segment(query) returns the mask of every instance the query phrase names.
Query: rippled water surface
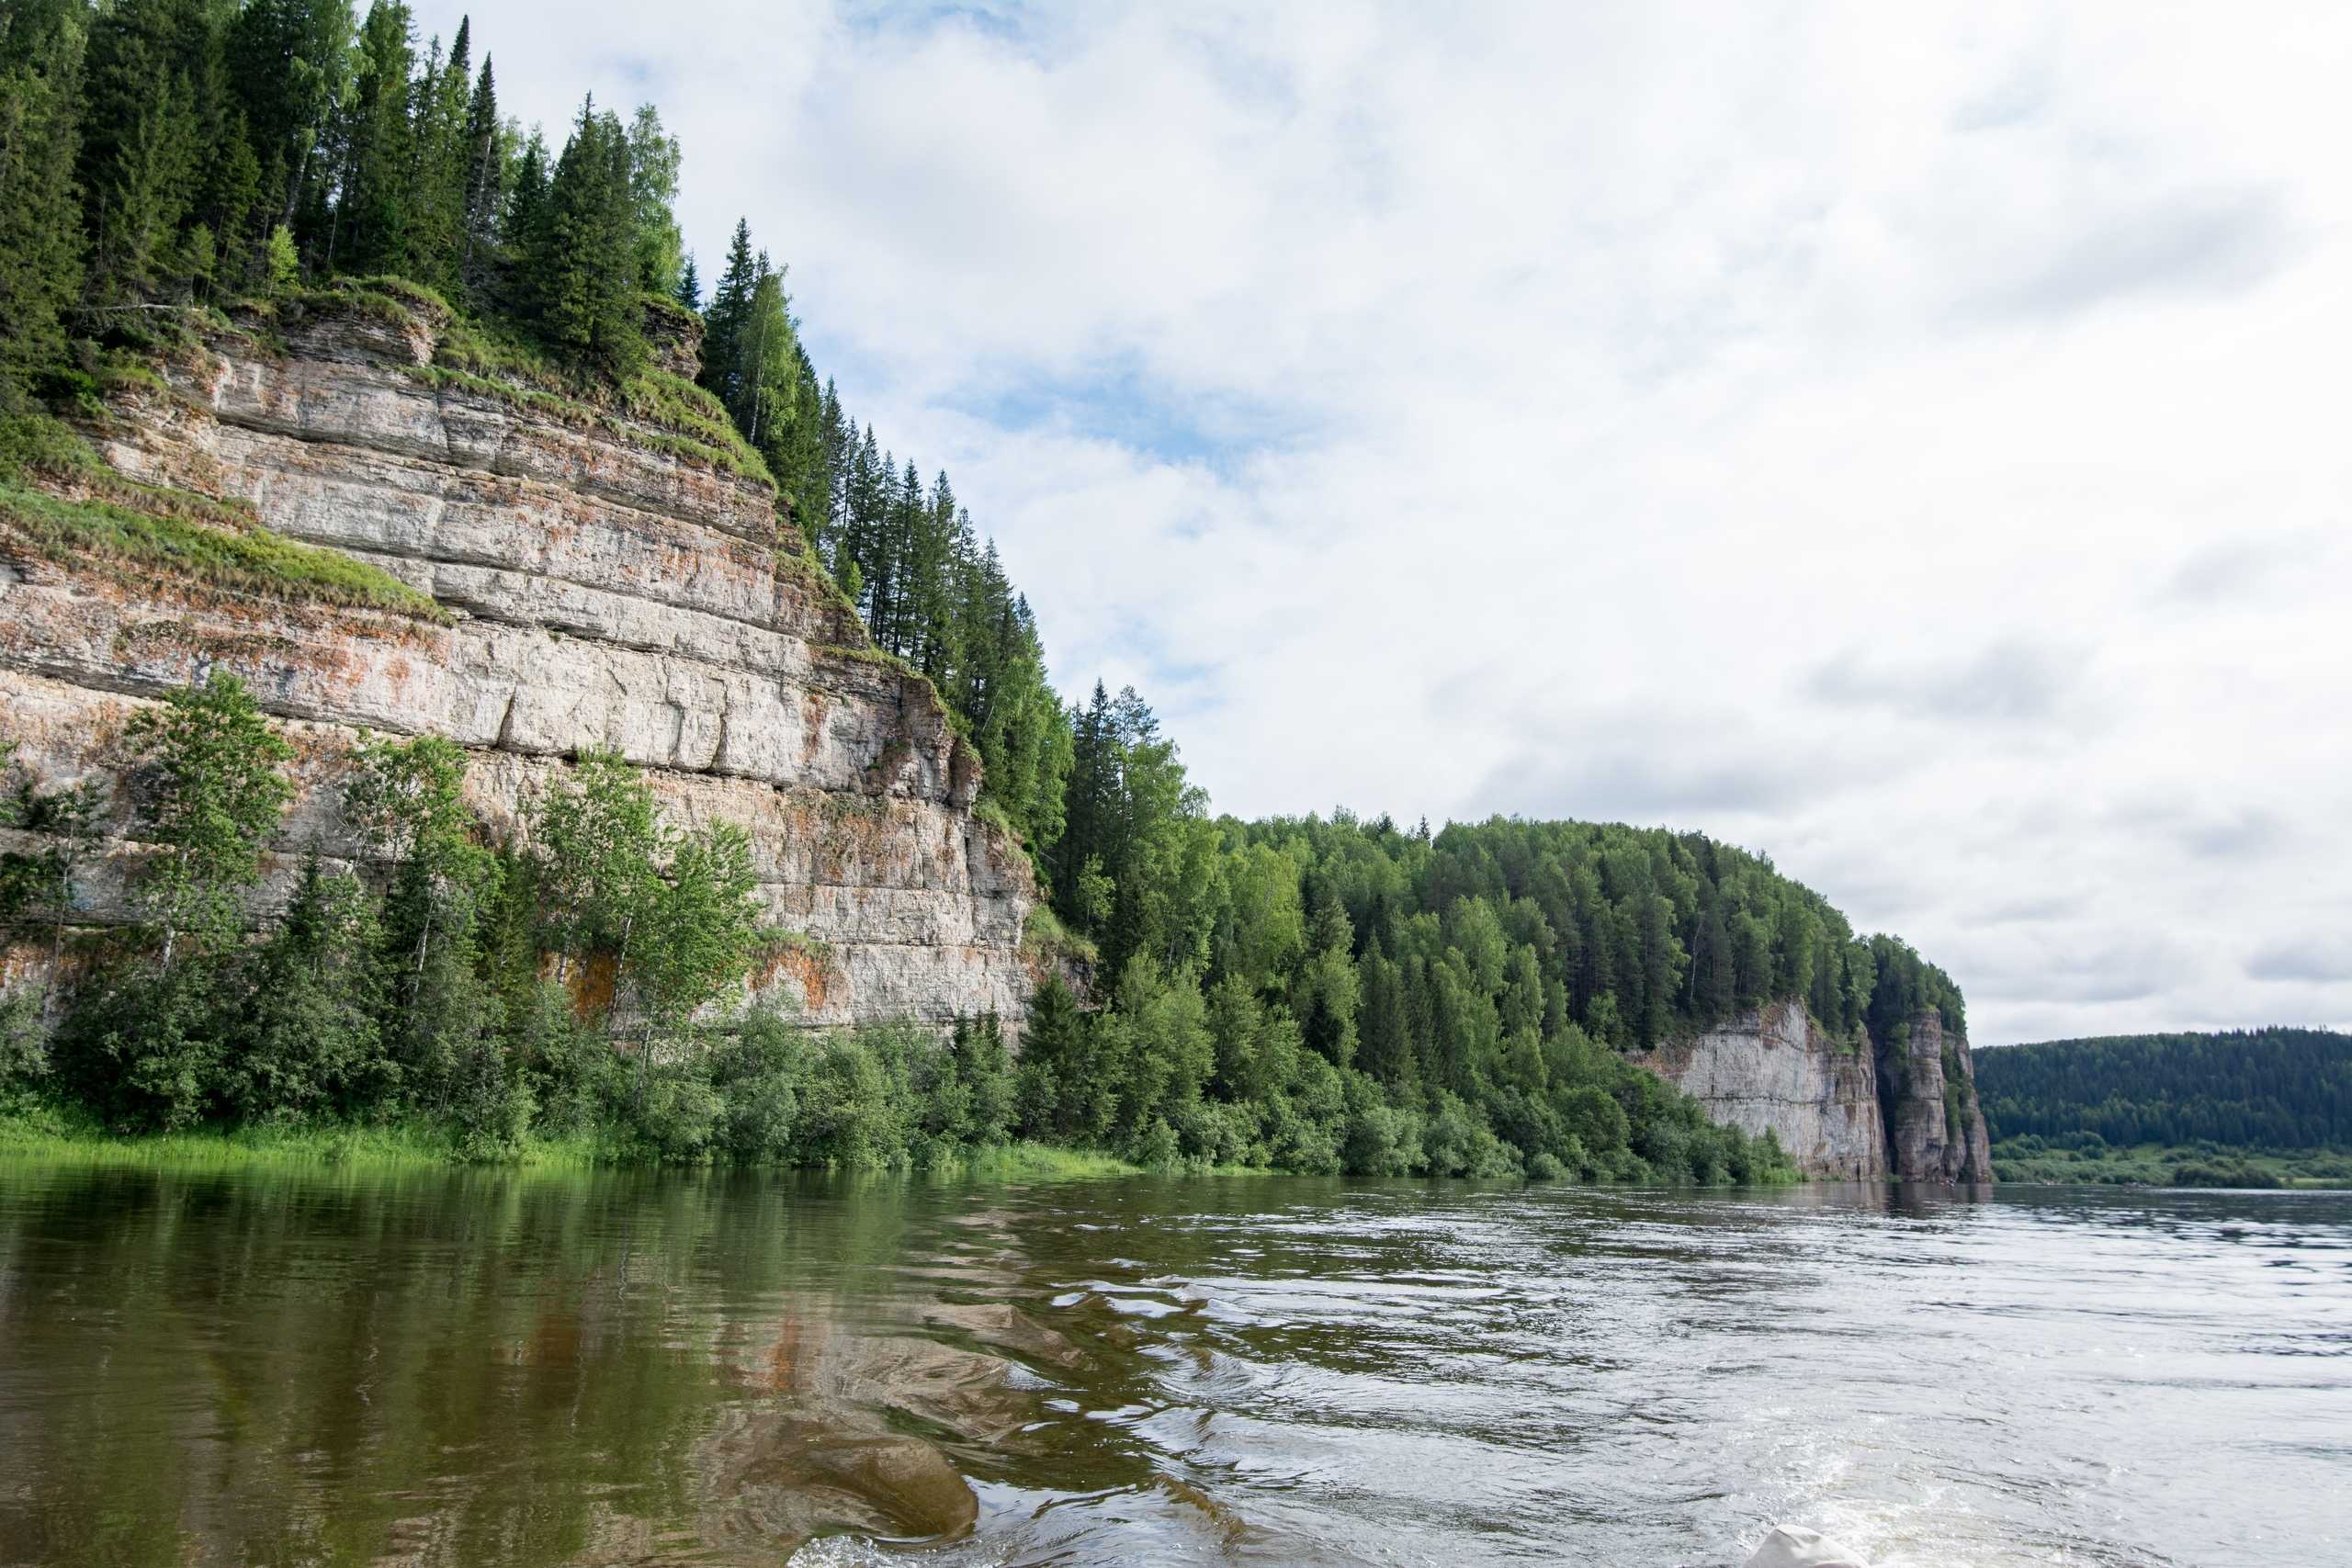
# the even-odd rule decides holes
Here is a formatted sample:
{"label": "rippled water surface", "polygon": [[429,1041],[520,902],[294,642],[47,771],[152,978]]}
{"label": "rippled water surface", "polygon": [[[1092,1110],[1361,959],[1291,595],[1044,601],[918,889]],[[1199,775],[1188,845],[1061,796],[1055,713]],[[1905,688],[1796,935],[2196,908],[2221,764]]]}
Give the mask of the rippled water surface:
{"label": "rippled water surface", "polygon": [[2132,1194],[2052,1189],[1909,1201],[1849,1188],[1727,1195],[1347,1184],[1285,1178],[970,1186],[697,1178],[247,1173],[198,1175],[0,1164],[0,1563],[937,1562],[1730,1563],[1774,1519],[1816,1523],[1893,1564],[2352,1563],[2352,1198],[2313,1194]]}

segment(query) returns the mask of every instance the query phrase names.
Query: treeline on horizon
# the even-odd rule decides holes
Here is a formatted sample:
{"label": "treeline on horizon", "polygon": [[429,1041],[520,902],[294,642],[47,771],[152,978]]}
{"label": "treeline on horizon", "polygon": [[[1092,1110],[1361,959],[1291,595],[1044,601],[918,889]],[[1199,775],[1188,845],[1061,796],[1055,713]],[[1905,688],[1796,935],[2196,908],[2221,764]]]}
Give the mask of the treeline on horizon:
{"label": "treeline on horizon", "polygon": [[[1041,988],[1019,1071],[986,1069],[989,1116],[954,1137],[1035,1136],[1145,1159],[1275,1164],[1295,1168],[1718,1181],[1785,1173],[1779,1150],[1707,1124],[1695,1105],[1622,1056],[1773,999],[1797,999],[1852,1050],[1894,1036],[1926,1008],[1965,1029],[1958,987],[1894,937],[1860,938],[1838,912],[1754,855],[1665,829],[1498,820],[1431,832],[1347,815],[1250,824],[1214,817],[1145,700],[1128,689],[1065,706],[1050,683],[1033,614],[951,489],[854,422],[803,348],[780,267],[739,222],[707,299],[672,212],[682,154],[649,105],[623,118],[585,102],[560,146],[500,115],[493,66],[470,34],[420,44],[405,6],[380,0],[360,19],[346,0],[0,0],[0,487],[85,458],[59,416],[103,417],[102,391],[196,329],[340,286],[346,299],[437,299],[456,316],[433,375],[520,382],[673,424],[707,457],[776,488],[779,508],[885,652],[929,679],[983,759],[982,810],[1020,838],[1047,895],[1031,932],[1042,958],[1091,971],[1101,1007],[1087,1011],[1056,981]],[[549,1012],[492,972],[490,937],[445,961],[508,1001],[458,1024],[425,1059],[474,1062],[483,1082],[510,1085],[494,1145],[565,1095],[526,1041]],[[207,1075],[154,1071],[129,1101],[86,1073],[82,1098],[126,1123],[282,1113]],[[904,1158],[939,1090],[899,1046],[878,1047],[856,1104],[893,1107],[868,1154]],[[445,934],[552,874],[528,858],[468,884],[435,874],[418,905]],[[243,948],[223,942],[190,971],[232,1002],[200,1008],[198,1062],[225,1061],[241,997],[259,996]],[[728,908],[708,858],[684,881],[663,839],[634,880],[639,895]],[[626,1097],[599,1101],[652,1147],[712,1153],[724,1139],[641,1124],[669,1079],[650,1071]],[[646,328],[686,310],[702,315],[703,365],[694,386],[653,366]],[[73,870],[25,862],[20,918],[62,925]],[[371,1115],[459,1103],[450,1089],[323,1099],[311,1114]],[[679,1048],[665,1067],[715,1119],[745,1090],[714,1086],[714,1054]],[[628,919],[553,932],[616,964]],[[187,964],[150,919],[142,973]],[[389,904],[368,917],[367,952],[408,928]],[[27,821],[62,821],[71,803],[23,793]],[[378,1016],[377,1042],[410,1024],[347,997],[336,1009]],[[115,1045],[88,1058],[126,1064],[148,1047]],[[356,977],[381,968],[381,956],[330,964]],[[739,931],[717,949],[741,979]]]}
{"label": "treeline on horizon", "polygon": [[2118,1149],[2148,1144],[2184,1145],[2201,1143],[2279,1151],[2352,1148],[2352,1036],[2324,1030],[2278,1027],[2228,1032],[2171,1033],[2061,1040],[1975,1052],[1976,1080],[1991,1138],[2018,1146],[2019,1139],[2073,1147],[2091,1139]]}

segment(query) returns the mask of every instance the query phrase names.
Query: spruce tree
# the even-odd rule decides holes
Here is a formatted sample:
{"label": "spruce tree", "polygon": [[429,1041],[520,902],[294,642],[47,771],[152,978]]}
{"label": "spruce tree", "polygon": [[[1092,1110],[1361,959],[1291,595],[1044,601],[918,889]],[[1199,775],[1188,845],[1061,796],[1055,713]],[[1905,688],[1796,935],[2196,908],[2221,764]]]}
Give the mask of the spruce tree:
{"label": "spruce tree", "polygon": [[486,55],[471,93],[467,111],[462,152],[465,164],[464,204],[458,276],[466,294],[479,303],[488,291],[489,277],[497,256],[500,236],[499,224],[506,175],[505,141],[499,117],[492,60]]}
{"label": "spruce tree", "polygon": [[461,282],[472,161],[469,139],[471,85],[469,19],[462,19],[446,61],[435,60],[413,85],[412,119],[413,167],[406,268],[409,276],[438,288],[454,292]]}
{"label": "spruce tree", "polygon": [[741,402],[735,393],[741,363],[743,332],[759,279],[759,265],[754,254],[747,221],[740,218],[729,243],[727,261],[707,314],[701,381],[733,414]]}
{"label": "spruce tree", "polygon": [[639,321],[636,261],[637,210],[632,189],[632,165],[627,136],[615,116],[596,113],[587,101],[560,161],[548,192],[545,214],[529,252],[525,284],[528,312],[549,344],[576,366],[619,380],[642,369],[648,352]]}
{"label": "spruce tree", "polygon": [[330,266],[354,272],[401,271],[410,260],[409,243],[415,171],[415,140],[409,102],[414,52],[411,13],[401,0],[375,0],[362,28],[357,51],[356,88],[340,130],[342,170],[327,256]]}
{"label": "spruce tree", "polygon": [[80,45],[78,6],[52,0],[46,4],[12,4],[0,8],[0,416],[24,407],[39,377],[63,358],[64,314],[82,292],[82,240],[75,180]]}
{"label": "spruce tree", "polygon": [[227,54],[230,82],[244,116],[252,149],[265,175],[264,189],[271,209],[267,227],[294,226],[326,182],[328,165],[321,152],[346,85],[354,19],[351,0],[246,0],[230,28]]}
{"label": "spruce tree", "polygon": [[128,301],[153,290],[164,280],[182,219],[187,213],[201,152],[195,140],[192,94],[184,50],[201,21],[190,0],[124,0],[91,23],[82,95],[83,117],[78,176],[85,202],[89,294],[102,305]]}
{"label": "spruce tree", "polygon": [[[505,197],[500,232],[506,255],[518,262],[525,260],[542,244],[548,212],[549,168],[543,131],[535,126],[518,153],[512,181]],[[527,288],[517,288],[516,308],[527,313],[529,303]]]}

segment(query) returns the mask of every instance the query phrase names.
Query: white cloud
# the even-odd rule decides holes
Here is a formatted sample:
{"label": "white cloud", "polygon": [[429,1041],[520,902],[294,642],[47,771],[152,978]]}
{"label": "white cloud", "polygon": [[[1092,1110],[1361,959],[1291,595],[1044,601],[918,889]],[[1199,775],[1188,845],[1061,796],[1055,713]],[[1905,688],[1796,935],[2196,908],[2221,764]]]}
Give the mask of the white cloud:
{"label": "white cloud", "polygon": [[[2352,619],[2344,615],[2352,468],[2332,345],[2352,341],[2341,149],[2352,136],[2352,17],[2324,8],[1526,6],[1024,7],[1015,14],[727,4],[685,9],[525,0],[476,17],[510,107],[560,126],[581,93],[659,102],[687,146],[684,217],[707,266],[739,211],[791,269],[814,349],[888,444],[951,474],[1036,604],[1061,679],[1137,682],[1225,809],[1623,814],[1703,828],[1753,847],[1954,969],[1982,1039],[2270,1020],[2296,942],[2352,926]],[[2352,1021],[2352,980],[2301,964],[2297,1021]]]}

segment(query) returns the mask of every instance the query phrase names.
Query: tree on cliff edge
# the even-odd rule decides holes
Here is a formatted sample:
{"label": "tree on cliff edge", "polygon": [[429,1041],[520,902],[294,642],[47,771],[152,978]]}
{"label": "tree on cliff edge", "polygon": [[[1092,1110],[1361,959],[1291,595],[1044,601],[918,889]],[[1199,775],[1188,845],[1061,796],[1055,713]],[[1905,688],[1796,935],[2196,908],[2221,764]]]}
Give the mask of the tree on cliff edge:
{"label": "tree on cliff edge", "polygon": [[587,99],[557,165],[543,211],[534,214],[535,232],[525,236],[525,309],[552,347],[577,366],[619,378],[641,370],[649,355],[638,321],[638,212],[628,136],[615,116],[597,113]]}

